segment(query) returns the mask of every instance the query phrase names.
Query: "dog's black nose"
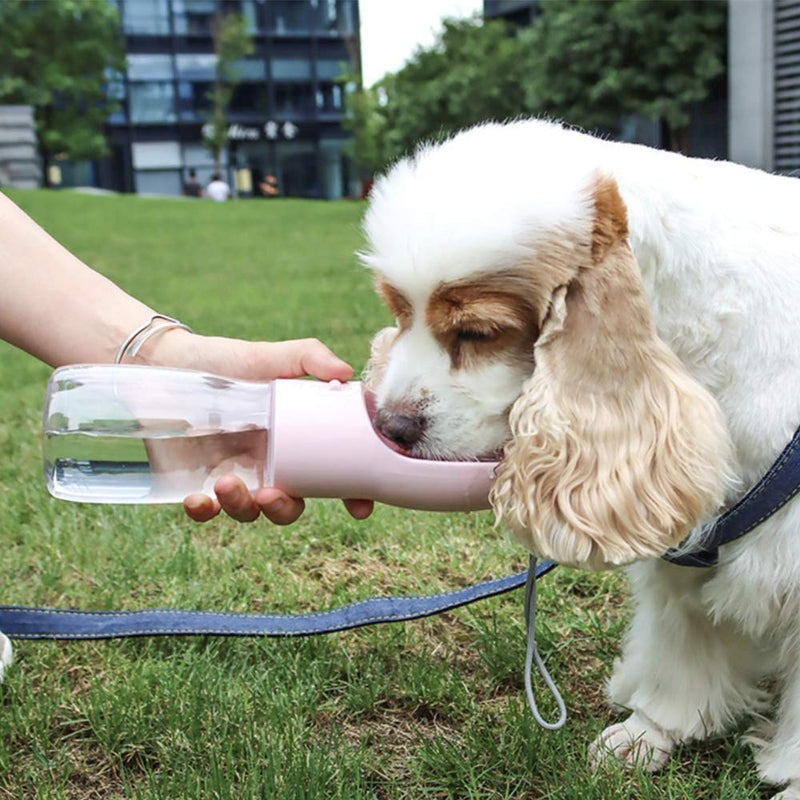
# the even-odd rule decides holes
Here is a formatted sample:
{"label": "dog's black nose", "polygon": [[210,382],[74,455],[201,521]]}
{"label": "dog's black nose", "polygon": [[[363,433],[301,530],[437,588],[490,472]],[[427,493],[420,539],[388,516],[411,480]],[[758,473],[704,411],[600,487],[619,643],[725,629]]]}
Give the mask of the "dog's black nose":
{"label": "dog's black nose", "polygon": [[405,450],[410,450],[422,437],[425,427],[425,420],[418,415],[405,413],[393,413],[383,409],[378,411],[375,417],[375,426],[381,434],[398,445]]}

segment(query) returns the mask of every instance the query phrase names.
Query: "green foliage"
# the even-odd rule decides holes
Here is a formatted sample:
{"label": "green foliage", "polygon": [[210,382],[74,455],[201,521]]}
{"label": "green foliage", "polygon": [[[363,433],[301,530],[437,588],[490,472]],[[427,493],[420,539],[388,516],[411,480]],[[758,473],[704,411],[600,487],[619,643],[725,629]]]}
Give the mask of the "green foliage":
{"label": "green foliage", "polygon": [[637,114],[665,121],[673,149],[685,149],[692,104],[707,97],[712,83],[725,70],[727,0],[573,0],[567,3],[556,0],[540,0],[540,14],[533,25],[519,34],[527,53],[526,105],[585,128],[615,128],[621,114]]}
{"label": "green foliage", "polygon": [[386,145],[386,120],[381,110],[379,89],[373,88],[364,88],[357,77],[351,75],[344,78],[341,82],[344,88],[345,106],[346,115],[343,124],[344,129],[351,133],[351,138],[344,144],[344,150],[353,163],[361,179],[366,180],[392,157]]}
{"label": "green foliage", "polygon": [[389,153],[394,157],[409,151],[418,141],[439,139],[461,128],[489,119],[500,120],[517,117],[526,110],[524,86],[526,79],[526,70],[519,41],[502,21],[456,20],[450,19],[445,21],[442,33],[433,48],[417,50],[414,57],[397,73],[385,77],[379,85],[386,102],[380,109],[386,121],[386,143]]}
{"label": "green foliage", "polygon": [[0,103],[34,105],[39,148],[46,165],[53,155],[61,155],[76,160],[97,158],[105,154],[107,149],[103,128],[107,116],[116,106],[107,95],[105,85],[111,72],[124,70],[124,51],[119,32],[119,20],[116,10],[104,0],[4,0],[0,5]]}
{"label": "green foliage", "polygon": [[412,150],[421,141],[435,141],[458,130],[483,121],[511,119],[527,114],[547,115],[587,129],[616,130],[623,115],[636,114],[663,120],[673,148],[687,150],[692,105],[708,96],[712,84],[725,71],[727,0],[540,0],[539,13],[531,26],[513,30],[500,21],[448,20],[433,47],[418,50],[402,69],[383,78],[375,88],[352,93],[348,99],[349,125],[355,137],[354,154],[371,171]]}
{"label": "green foliage", "polygon": [[516,117],[525,111],[525,65],[520,42],[504,22],[447,19],[436,43],[429,49],[418,48],[413,58],[398,73],[386,75],[375,87],[364,89],[358,86],[347,93],[348,129],[353,133],[352,157],[365,172],[377,171],[391,161],[411,151],[418,142],[437,140],[464,127],[489,119],[501,120]]}
{"label": "green foliage", "polygon": [[236,62],[253,52],[253,40],[249,33],[246,19],[241,14],[226,14],[216,16],[213,26],[214,51],[217,57],[214,85],[209,94],[212,106],[209,128],[204,129],[204,141],[215,162],[215,170],[220,171],[220,155],[227,144],[228,138],[227,110],[239,76]]}

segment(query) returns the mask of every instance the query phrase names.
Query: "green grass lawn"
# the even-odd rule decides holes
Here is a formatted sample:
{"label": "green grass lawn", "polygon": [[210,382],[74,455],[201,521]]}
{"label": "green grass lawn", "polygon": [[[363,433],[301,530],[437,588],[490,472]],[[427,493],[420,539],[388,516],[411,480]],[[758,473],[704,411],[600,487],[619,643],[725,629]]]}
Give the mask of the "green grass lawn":
{"label": "green grass lawn", "polygon": [[[585,762],[586,745],[616,716],[604,706],[602,691],[626,621],[624,582],[618,574],[588,575],[561,568],[540,581],[540,647],[569,704],[570,720],[561,733],[540,731],[529,716],[522,685],[524,646],[520,592],[427,620],[304,639],[165,638],[83,643],[19,642],[14,666],[0,690],[0,798],[427,798],[761,798],[771,793],[756,780],[752,756],[736,738],[679,749],[665,772],[656,777],[616,771],[593,777]],[[380,507],[368,521],[353,522],[336,501],[309,501],[305,516],[290,528],[237,524],[222,518],[198,527],[173,507],[89,507],[56,502],[46,494],[40,464],[40,410],[49,369],[0,342],[0,603],[106,608],[189,607],[244,611],[308,611],[376,594],[441,591],[524,568],[526,555],[493,526],[491,514],[431,514]],[[76,255],[161,312],[178,317],[202,333],[268,340],[316,335],[361,370],[373,331],[390,321],[353,254],[360,245],[361,204],[285,200],[221,204],[129,197],[92,197],[69,193],[12,192],[10,196]]]}

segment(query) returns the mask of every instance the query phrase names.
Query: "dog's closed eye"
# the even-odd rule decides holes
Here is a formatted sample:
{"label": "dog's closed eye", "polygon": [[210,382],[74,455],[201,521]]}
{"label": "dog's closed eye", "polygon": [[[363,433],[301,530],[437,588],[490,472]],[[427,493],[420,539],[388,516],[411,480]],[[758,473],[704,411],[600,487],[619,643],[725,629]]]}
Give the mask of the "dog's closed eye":
{"label": "dog's closed eye", "polygon": [[482,343],[492,342],[500,338],[504,331],[500,328],[462,328],[456,329],[454,333],[457,340],[461,342]]}

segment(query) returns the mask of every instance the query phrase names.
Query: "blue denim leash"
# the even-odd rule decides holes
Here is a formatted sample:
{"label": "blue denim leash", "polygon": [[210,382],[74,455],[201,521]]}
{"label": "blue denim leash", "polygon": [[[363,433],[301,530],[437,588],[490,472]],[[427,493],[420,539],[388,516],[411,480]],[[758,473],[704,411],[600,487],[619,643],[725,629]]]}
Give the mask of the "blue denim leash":
{"label": "blue denim leash", "polygon": [[683,552],[680,547],[667,552],[662,558],[677,565],[707,568],[718,565],[718,548],[738,539],[754,529],[793,499],[800,489],[800,427],[791,440],[761,480],[738,502],[714,521],[703,538],[703,549],[692,552]]}
{"label": "blue denim leash", "polygon": [[[528,641],[525,669],[526,692],[533,716],[544,728],[553,729],[561,727],[566,719],[565,705],[535,648],[535,581],[554,568],[556,564],[546,561],[539,563],[531,556],[529,570],[437,595],[386,596],[369,598],[325,611],[297,614],[259,614],[168,609],[129,611],[82,611],[67,609],[12,606],[0,606],[0,630],[11,639],[98,639],[161,635],[208,635],[285,637],[316,635],[382,623],[410,620],[432,615],[505,593],[525,585],[525,618]],[[555,697],[560,713],[557,723],[549,723],[542,719],[533,696],[531,682],[531,665],[534,660],[546,684]]]}
{"label": "blue denim leash", "polygon": [[[460,607],[482,599],[502,594],[524,585],[529,572],[524,572],[486,581],[465,588],[436,595],[415,595],[372,597],[325,611],[297,614],[259,614],[192,610],[158,609],[127,611],[83,611],[67,609],[14,606],[0,606],[0,630],[12,639],[99,639],[138,636],[169,635],[214,635],[283,637],[322,634],[376,624],[416,619]],[[535,567],[534,575],[537,579],[553,569],[555,564],[544,561]]]}

